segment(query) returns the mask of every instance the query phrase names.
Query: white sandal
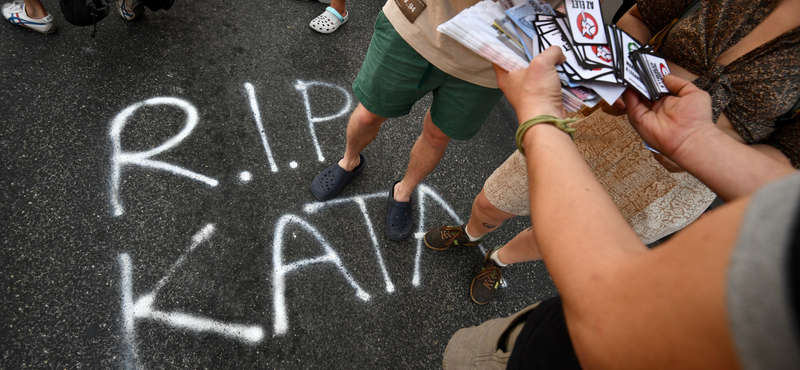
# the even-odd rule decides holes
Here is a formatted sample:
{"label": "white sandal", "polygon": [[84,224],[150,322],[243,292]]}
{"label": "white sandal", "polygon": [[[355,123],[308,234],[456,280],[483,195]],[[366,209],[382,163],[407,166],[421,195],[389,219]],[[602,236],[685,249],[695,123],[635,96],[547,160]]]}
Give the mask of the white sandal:
{"label": "white sandal", "polygon": [[324,12],[310,22],[309,26],[316,31],[325,34],[329,34],[335,31],[343,24],[347,22],[349,14],[346,10],[343,18],[333,7],[327,7],[325,12]]}

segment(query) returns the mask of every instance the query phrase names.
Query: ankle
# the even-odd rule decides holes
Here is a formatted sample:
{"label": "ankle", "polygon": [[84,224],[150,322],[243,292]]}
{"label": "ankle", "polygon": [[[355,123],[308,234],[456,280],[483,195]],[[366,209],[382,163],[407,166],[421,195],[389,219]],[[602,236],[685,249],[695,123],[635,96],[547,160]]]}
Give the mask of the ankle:
{"label": "ankle", "polygon": [[346,157],[340,160],[338,163],[339,166],[349,172],[351,172],[357,167],[360,165],[360,156],[356,156],[354,160],[350,160]]}
{"label": "ankle", "polygon": [[331,5],[331,7],[335,9],[342,17],[345,17],[347,14],[347,12],[344,6],[339,6]]}
{"label": "ankle", "polygon": [[470,232],[470,229],[469,224],[467,224],[464,229],[466,236],[473,242],[478,241],[483,237],[483,233],[482,235],[474,236],[474,234]]}
{"label": "ankle", "polygon": [[28,4],[25,4],[25,12],[28,17],[32,19],[40,19],[44,18],[49,14],[43,9],[32,6],[28,6]]}
{"label": "ankle", "polygon": [[400,202],[409,202],[410,200],[411,190],[412,192],[413,191],[413,187],[410,191],[406,191],[405,187],[401,185],[404,183],[401,181],[394,185],[394,200]]}
{"label": "ankle", "polygon": [[503,268],[507,266],[509,265],[507,264],[502,262],[501,258],[500,257],[500,253],[499,253],[501,249],[496,249],[495,251],[491,253],[490,258],[497,266]]}

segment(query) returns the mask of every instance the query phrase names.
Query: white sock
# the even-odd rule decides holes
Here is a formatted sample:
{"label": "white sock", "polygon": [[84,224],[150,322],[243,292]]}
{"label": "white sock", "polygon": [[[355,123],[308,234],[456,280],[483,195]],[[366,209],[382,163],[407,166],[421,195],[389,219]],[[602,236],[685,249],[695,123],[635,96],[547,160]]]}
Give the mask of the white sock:
{"label": "white sock", "polygon": [[474,237],[471,235],[470,234],[468,230],[468,226],[469,225],[465,226],[465,233],[470,240],[471,241],[473,242],[481,240],[480,239],[480,237]]}
{"label": "white sock", "polygon": [[497,249],[490,255],[490,259],[498,266],[502,268],[507,266],[508,265],[499,260],[499,249]]}

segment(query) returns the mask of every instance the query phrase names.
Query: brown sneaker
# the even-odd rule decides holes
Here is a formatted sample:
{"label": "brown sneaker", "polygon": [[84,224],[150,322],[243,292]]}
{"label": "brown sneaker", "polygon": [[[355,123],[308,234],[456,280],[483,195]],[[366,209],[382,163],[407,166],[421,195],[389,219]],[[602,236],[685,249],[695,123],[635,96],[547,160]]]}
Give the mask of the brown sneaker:
{"label": "brown sneaker", "polygon": [[462,225],[460,226],[443,226],[432,229],[425,234],[424,241],[427,247],[434,250],[446,250],[454,245],[459,246],[477,246],[482,240],[475,241],[471,241],[465,232],[466,225]]}
{"label": "brown sneaker", "polygon": [[499,287],[502,280],[502,268],[496,265],[490,256],[497,249],[493,248],[487,251],[483,268],[471,282],[470,291],[470,296],[473,301],[478,304],[481,305],[488,303],[495,295]]}

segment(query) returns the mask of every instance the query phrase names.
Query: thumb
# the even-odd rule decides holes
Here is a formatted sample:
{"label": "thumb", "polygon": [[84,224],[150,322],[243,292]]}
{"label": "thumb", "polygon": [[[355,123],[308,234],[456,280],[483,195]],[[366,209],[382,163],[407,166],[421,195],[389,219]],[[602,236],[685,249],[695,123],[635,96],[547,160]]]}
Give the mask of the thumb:
{"label": "thumb", "polygon": [[553,66],[564,63],[566,61],[566,57],[563,54],[560,47],[556,46],[550,46],[538,55],[535,59],[540,59],[544,63],[549,66]]}
{"label": "thumb", "polygon": [[508,74],[508,72],[498,65],[494,63],[492,63],[493,68],[498,78],[498,79],[507,74]]}
{"label": "thumb", "polygon": [[667,89],[674,95],[681,97],[685,96],[699,89],[689,81],[683,79],[672,75],[668,75],[664,77],[663,81]]}

